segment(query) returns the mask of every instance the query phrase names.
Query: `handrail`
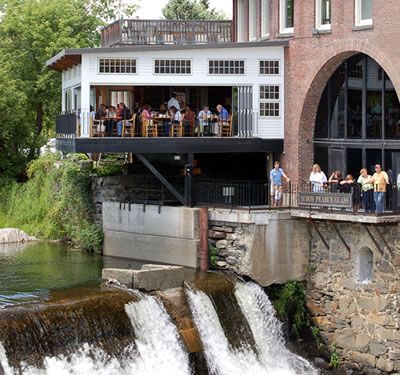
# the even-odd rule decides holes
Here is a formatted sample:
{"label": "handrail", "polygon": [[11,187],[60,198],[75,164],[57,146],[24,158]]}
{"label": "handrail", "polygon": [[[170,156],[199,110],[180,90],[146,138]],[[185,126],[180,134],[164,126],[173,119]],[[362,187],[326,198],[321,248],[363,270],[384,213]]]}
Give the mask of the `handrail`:
{"label": "handrail", "polygon": [[227,43],[232,41],[232,21],[228,20],[144,20],[122,19],[114,22],[102,29],[101,34],[101,43],[102,47],[111,47],[125,45],[138,45],[149,44],[153,45],[174,44],[188,44],[192,45],[199,44],[208,44]]}

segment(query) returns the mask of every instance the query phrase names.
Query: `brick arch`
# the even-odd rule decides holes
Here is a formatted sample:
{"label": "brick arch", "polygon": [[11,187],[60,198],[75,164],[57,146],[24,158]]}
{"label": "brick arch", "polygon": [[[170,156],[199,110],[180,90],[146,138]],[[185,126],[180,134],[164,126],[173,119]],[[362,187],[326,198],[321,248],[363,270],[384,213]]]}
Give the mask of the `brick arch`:
{"label": "brick arch", "polygon": [[[353,40],[345,41],[341,40],[324,49],[319,59],[310,68],[309,82],[311,82],[305,96],[300,117],[298,132],[299,146],[298,144],[299,160],[308,160],[309,164],[305,168],[311,165],[313,156],[313,148],[312,141],[314,136],[315,122],[320,99],[324,89],[328,81],[337,68],[348,58],[359,53],[363,53],[374,59],[385,71],[388,75],[399,97],[400,89],[400,74],[395,68],[396,64],[392,63],[398,59],[393,57],[386,51],[384,52],[367,40]],[[307,172],[308,168],[303,171],[299,171],[300,175]]]}

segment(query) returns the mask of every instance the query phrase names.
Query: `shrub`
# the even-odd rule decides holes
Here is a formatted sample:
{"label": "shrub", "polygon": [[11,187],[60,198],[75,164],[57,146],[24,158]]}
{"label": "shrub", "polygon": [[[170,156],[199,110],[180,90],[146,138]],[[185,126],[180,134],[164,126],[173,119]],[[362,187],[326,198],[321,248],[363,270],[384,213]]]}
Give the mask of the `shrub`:
{"label": "shrub", "polygon": [[[64,239],[76,246],[86,250],[100,250],[102,241],[102,230],[92,222],[92,204],[90,194],[90,181],[89,172],[82,170],[72,160],[60,161],[58,155],[45,155],[30,163],[27,172],[29,179],[25,184],[19,184],[10,180],[4,180],[0,182],[0,227],[17,227],[36,237],[43,239]],[[83,160],[79,156],[76,160]]]}

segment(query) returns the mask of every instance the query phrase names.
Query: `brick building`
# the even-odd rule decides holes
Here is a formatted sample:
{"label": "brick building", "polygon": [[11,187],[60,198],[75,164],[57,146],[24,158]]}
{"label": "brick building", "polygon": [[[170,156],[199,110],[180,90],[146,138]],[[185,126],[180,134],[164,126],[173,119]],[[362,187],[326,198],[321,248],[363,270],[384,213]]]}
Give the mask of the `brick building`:
{"label": "brick building", "polygon": [[396,92],[400,91],[400,74],[396,64],[400,56],[399,24],[400,2],[377,0],[234,0],[234,13],[235,37],[238,42],[269,40],[288,40],[289,45],[285,50],[285,116],[284,151],[282,157],[286,171],[295,179],[306,179],[313,162],[319,162],[327,174],[335,169],[357,174],[361,166],[370,167],[376,163],[382,163],[386,169],[392,169],[395,174],[399,173],[398,159],[400,146],[400,106]]}

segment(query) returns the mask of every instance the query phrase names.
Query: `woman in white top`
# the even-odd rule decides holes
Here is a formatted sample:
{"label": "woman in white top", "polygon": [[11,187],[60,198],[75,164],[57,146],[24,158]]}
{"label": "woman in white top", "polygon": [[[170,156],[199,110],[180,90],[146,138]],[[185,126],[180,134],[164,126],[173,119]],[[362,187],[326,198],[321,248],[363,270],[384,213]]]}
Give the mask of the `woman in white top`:
{"label": "woman in white top", "polygon": [[172,122],[176,124],[180,122],[181,120],[181,114],[179,110],[174,106],[173,105],[170,109],[170,113],[172,117]]}
{"label": "woman in white top", "polygon": [[326,176],[318,164],[314,164],[311,171],[309,180],[311,184],[312,190],[314,192],[323,192],[324,183],[327,183],[327,178]]}

